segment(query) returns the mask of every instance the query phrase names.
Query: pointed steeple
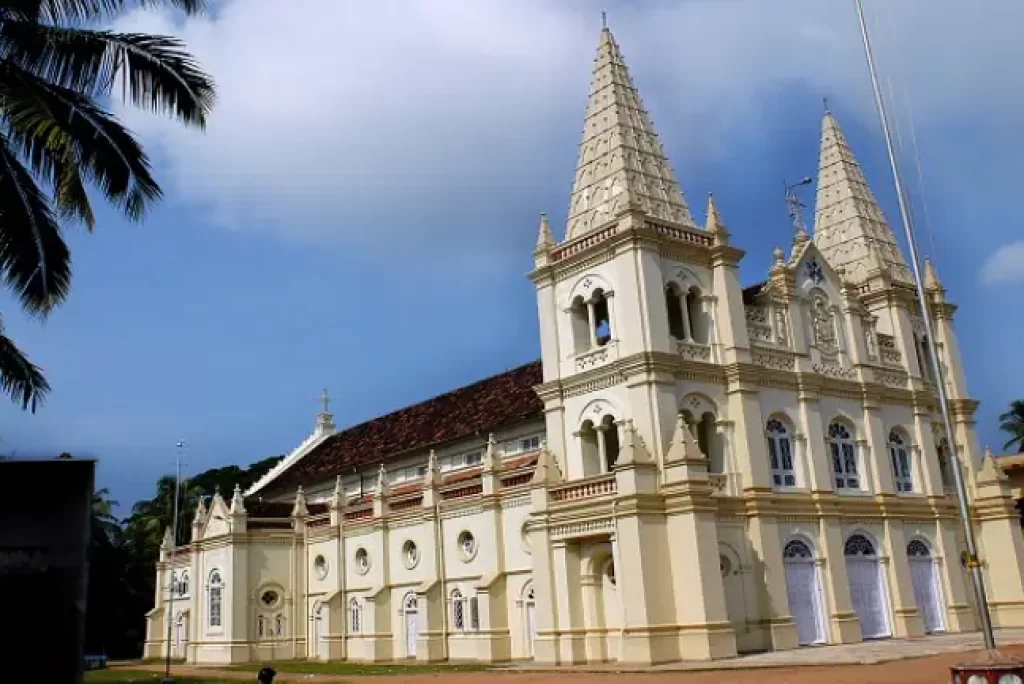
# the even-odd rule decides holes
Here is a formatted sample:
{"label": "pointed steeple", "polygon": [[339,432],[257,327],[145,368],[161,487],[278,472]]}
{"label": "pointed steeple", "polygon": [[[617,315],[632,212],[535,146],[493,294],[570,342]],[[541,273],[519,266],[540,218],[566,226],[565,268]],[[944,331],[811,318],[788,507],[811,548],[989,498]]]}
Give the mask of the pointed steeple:
{"label": "pointed steeple", "polygon": [[729,233],[713,199],[713,193],[708,193],[708,203],[706,215],[706,223],[705,230],[713,235],[717,244],[728,244]]}
{"label": "pointed steeple", "polygon": [[610,30],[606,26],[601,32],[592,76],[580,151],[567,220],[566,239],[574,238],[606,225],[629,208],[641,210],[655,220],[696,227],[675,176]]}
{"label": "pointed steeple", "polygon": [[231,502],[229,513],[232,515],[241,515],[246,513],[242,492],[240,487],[236,482]]}
{"label": "pointed steeple", "polygon": [[540,216],[540,223],[536,248],[536,251],[544,251],[549,249],[555,245],[555,240],[547,218],[546,213],[542,212]]}
{"label": "pointed steeple", "polygon": [[292,518],[304,518],[309,515],[304,492],[301,485],[297,487],[296,495],[291,515]]}
{"label": "pointed steeple", "polygon": [[174,540],[170,526],[166,526],[161,545],[161,549],[173,549],[174,545]]}
{"label": "pointed steeple", "polygon": [[933,263],[930,258],[925,258],[925,274],[924,283],[926,288],[930,290],[939,290],[944,289],[938,277]]}
{"label": "pointed steeple", "polygon": [[857,283],[863,282],[877,266],[875,259],[880,258],[884,274],[893,281],[911,284],[912,278],[894,234],[886,220],[835,118],[830,111],[826,111],[823,118],[814,231],[814,242],[834,269],[845,268],[848,278]]}

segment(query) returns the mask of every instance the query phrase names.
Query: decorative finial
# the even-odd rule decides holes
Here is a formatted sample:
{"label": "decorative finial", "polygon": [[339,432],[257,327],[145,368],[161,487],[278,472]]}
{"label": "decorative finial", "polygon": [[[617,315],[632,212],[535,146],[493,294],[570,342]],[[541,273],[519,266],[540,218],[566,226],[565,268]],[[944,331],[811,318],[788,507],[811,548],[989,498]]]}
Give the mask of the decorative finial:
{"label": "decorative finial", "polygon": [[549,249],[554,246],[555,241],[545,212],[541,212],[540,217],[540,224],[538,234],[537,245],[536,250],[541,251]]}
{"label": "decorative finial", "polygon": [[325,387],[320,395],[320,399],[323,408],[322,413],[329,413],[330,405],[330,397],[327,389]]}
{"label": "decorative finial", "polygon": [[602,27],[603,29],[607,29],[607,15],[606,11],[602,11],[601,13],[602,21]]}
{"label": "decorative finial", "polygon": [[773,252],[773,254],[775,261],[775,265],[780,267],[784,265],[785,255],[784,250],[780,247],[776,247]]}
{"label": "decorative finial", "polygon": [[828,105],[828,100],[827,96],[822,98],[823,108],[823,112],[826,116],[827,115],[831,113]]}

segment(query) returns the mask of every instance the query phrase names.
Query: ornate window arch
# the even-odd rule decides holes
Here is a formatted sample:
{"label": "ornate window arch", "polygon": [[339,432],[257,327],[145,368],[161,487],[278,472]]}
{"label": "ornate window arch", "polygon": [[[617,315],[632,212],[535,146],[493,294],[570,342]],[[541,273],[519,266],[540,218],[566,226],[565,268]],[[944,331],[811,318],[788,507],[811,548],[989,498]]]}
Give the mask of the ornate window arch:
{"label": "ornate window arch", "polygon": [[181,571],[178,581],[177,590],[178,596],[186,596],[189,592],[189,573],[187,569]]}
{"label": "ornate window arch", "polygon": [[836,490],[857,490],[861,488],[858,466],[857,449],[852,428],[844,421],[834,420],[828,425],[827,439],[833,475],[833,482]]}
{"label": "ornate window arch", "polygon": [[919,538],[915,538],[910,541],[907,546],[907,556],[913,558],[930,558],[932,555],[930,547],[926,542]]}
{"label": "ornate window arch", "polygon": [[899,493],[908,493],[913,491],[912,465],[909,441],[903,431],[898,429],[891,429],[888,435],[887,445],[894,481],[895,490]]}
{"label": "ornate window arch", "polygon": [[219,569],[213,569],[208,576],[208,625],[212,628],[218,628],[223,626],[222,617],[222,609],[224,584],[221,573]]}
{"label": "ornate window arch", "polygon": [[408,592],[403,599],[403,610],[406,612],[414,612],[418,610],[418,598],[415,592]]}
{"label": "ornate window arch", "polygon": [[797,486],[797,479],[795,463],[795,451],[792,433],[788,425],[777,417],[771,417],[765,424],[769,461],[773,486],[777,488],[791,488]]}
{"label": "ornate window arch", "polygon": [[878,557],[875,544],[866,535],[859,533],[854,533],[848,537],[844,545],[844,556]]}
{"label": "ornate window arch", "polygon": [[795,538],[788,541],[784,547],[783,552],[783,560],[792,562],[796,561],[805,562],[809,562],[814,560],[814,554],[812,546],[804,540],[799,538]]}

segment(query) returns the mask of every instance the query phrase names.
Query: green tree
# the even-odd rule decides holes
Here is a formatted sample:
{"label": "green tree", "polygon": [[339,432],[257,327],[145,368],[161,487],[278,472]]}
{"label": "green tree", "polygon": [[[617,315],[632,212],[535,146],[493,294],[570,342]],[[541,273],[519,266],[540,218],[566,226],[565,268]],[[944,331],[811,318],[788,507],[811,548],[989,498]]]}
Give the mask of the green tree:
{"label": "green tree", "polygon": [[[108,22],[132,3],[128,0],[0,0],[0,281],[17,296],[24,311],[43,318],[68,297],[71,280],[71,256],[62,234],[62,224],[79,223],[91,231],[96,223],[90,197],[99,196],[132,220],[141,220],[149,206],[162,195],[151,172],[149,160],[136,138],[107,109],[110,97],[117,94],[137,108],[171,116],[186,125],[203,128],[214,101],[214,85],[176,38],[136,33],[120,33],[89,27]],[[4,333],[0,318],[0,389],[26,409],[34,410],[50,388],[42,372]],[[192,15],[204,9],[205,0],[138,0],[143,5],[169,5]]]}
{"label": "green tree", "polygon": [[1016,448],[1019,453],[1024,453],[1024,400],[1016,400],[1010,403],[1009,410],[999,416],[1000,424],[1000,429],[1012,436],[1004,445],[1004,449],[1009,449]]}

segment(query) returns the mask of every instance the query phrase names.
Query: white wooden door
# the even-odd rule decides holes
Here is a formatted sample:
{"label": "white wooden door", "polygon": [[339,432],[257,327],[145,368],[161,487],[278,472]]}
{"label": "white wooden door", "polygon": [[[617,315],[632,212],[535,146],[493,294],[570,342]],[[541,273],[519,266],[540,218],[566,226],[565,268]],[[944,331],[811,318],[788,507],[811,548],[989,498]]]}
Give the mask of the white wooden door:
{"label": "white wooden door", "polygon": [[418,614],[416,611],[406,610],[405,615],[407,644],[406,647],[406,653],[407,657],[414,657],[416,652],[418,633]]}
{"label": "white wooden door", "polygon": [[914,558],[909,559],[915,601],[924,623],[925,630],[930,633],[944,631],[944,622],[942,618],[941,603],[939,596],[934,561],[930,558]]}
{"label": "white wooden door", "polygon": [[526,652],[529,657],[534,657],[535,653],[534,648],[534,644],[536,637],[536,619],[535,615],[536,607],[535,602],[530,601],[525,604],[526,622],[526,627],[527,631],[526,638]]}
{"label": "white wooden door", "polygon": [[880,566],[877,557],[847,557],[846,567],[849,579],[851,599],[854,611],[860,621],[862,636],[864,639],[890,637]]}
{"label": "white wooden door", "polygon": [[824,641],[823,631],[821,627],[821,612],[820,590],[817,578],[817,569],[813,562],[797,561],[787,561],[785,567],[788,598],[791,613],[796,624],[799,644],[804,645],[816,644]]}
{"label": "white wooden door", "polygon": [[188,628],[187,616],[183,613],[177,616],[174,628],[174,640],[172,652],[174,657],[179,658],[185,658],[187,654]]}

